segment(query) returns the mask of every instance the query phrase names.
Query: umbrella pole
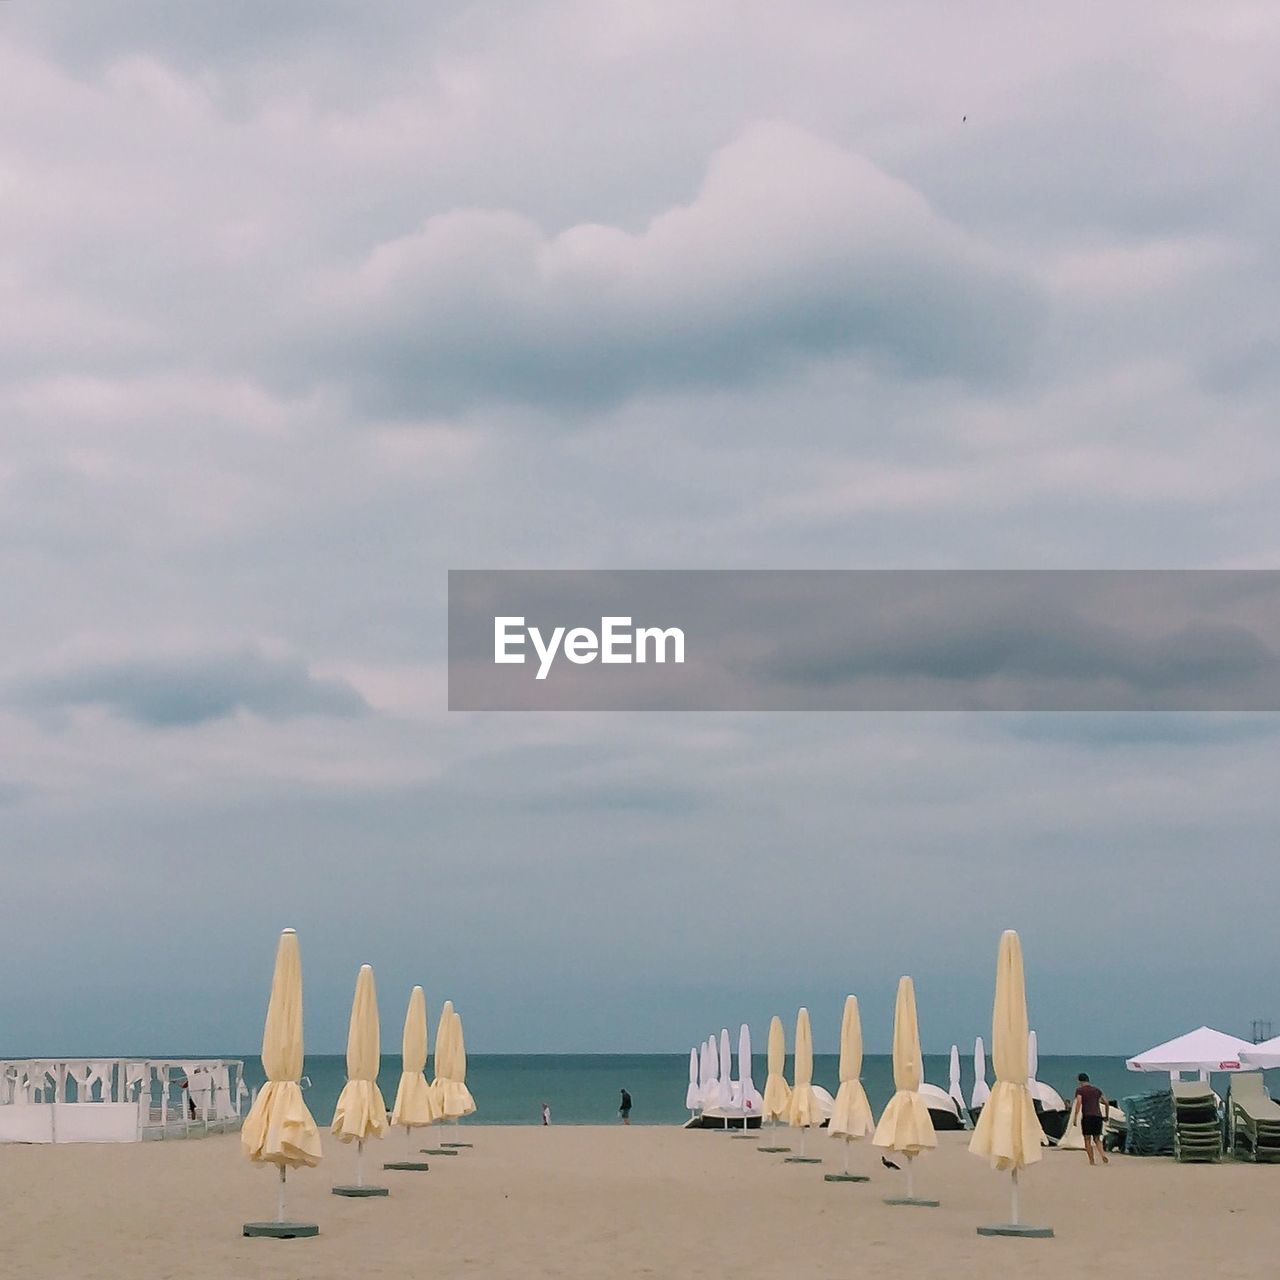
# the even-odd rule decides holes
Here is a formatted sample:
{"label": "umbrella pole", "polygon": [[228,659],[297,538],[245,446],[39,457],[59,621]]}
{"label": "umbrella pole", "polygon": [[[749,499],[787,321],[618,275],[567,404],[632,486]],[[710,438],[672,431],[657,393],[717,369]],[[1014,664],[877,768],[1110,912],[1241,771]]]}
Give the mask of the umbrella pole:
{"label": "umbrella pole", "polygon": [[907,1193],[908,1199],[914,1199],[913,1162],[913,1156],[906,1156],[906,1171]]}
{"label": "umbrella pole", "polygon": [[363,1158],[364,1140],[358,1140],[357,1145],[357,1174],[356,1185],[361,1188],[364,1185],[363,1178]]}
{"label": "umbrella pole", "polygon": [[849,1151],[850,1141],[847,1135],[844,1140],[844,1173],[847,1177],[850,1171],[849,1166]]}
{"label": "umbrella pole", "polygon": [[412,1125],[406,1125],[406,1140],[407,1154],[411,1156],[412,1154]]}
{"label": "umbrella pole", "polygon": [[800,1150],[800,1157],[803,1159],[805,1155],[805,1147],[807,1132],[807,1127],[801,1127]]}
{"label": "umbrella pole", "polygon": [[277,1223],[283,1223],[285,1219],[285,1197],[287,1170],[285,1165],[281,1164],[279,1168],[279,1183],[277,1191]]}
{"label": "umbrella pole", "polygon": [[1016,1168],[1012,1171],[1011,1220],[1012,1225],[1019,1226],[1019,1192],[1018,1171]]}

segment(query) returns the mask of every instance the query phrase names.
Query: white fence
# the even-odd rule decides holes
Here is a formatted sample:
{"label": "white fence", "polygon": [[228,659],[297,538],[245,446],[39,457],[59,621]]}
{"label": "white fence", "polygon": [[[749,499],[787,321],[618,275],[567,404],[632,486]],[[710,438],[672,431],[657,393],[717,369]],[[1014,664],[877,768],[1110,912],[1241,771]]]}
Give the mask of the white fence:
{"label": "white fence", "polygon": [[249,1101],[241,1060],[208,1059],[188,1060],[88,1059],[40,1060],[0,1060],[0,1142],[129,1142],[155,1138],[196,1136],[238,1128]]}

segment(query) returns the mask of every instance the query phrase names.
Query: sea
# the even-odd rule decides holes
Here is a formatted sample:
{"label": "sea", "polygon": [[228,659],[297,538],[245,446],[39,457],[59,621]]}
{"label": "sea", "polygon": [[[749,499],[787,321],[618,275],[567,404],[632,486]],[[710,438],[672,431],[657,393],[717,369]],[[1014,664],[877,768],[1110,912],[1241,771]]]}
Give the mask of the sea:
{"label": "sea", "polygon": [[[554,1124],[597,1125],[616,1121],[621,1088],[633,1096],[632,1124],[674,1125],[690,1117],[684,1106],[688,1077],[688,1054],[678,1055],[552,1055],[468,1054],[467,1083],[477,1103],[477,1112],[463,1123],[515,1125],[541,1123],[541,1106],[548,1103]],[[1078,1073],[1086,1071],[1108,1098],[1116,1098],[1168,1088],[1168,1076],[1131,1073],[1119,1057],[1041,1056],[1037,1075],[1070,1101]],[[328,1122],[345,1079],[344,1055],[313,1055],[305,1062],[304,1097],[318,1122]],[[861,1078],[872,1106],[878,1113],[893,1094],[892,1061],[889,1055],[865,1055]],[[814,1081],[834,1094],[838,1088],[838,1055],[814,1055]],[[399,1056],[384,1056],[378,1081],[389,1108],[393,1103],[401,1069]],[[946,1089],[949,1079],[949,1055],[925,1055],[925,1080]],[[254,1057],[245,1059],[246,1080],[251,1090],[263,1082],[261,1062]],[[972,1058],[962,1058],[962,1087],[967,1100],[973,1087]],[[755,1087],[763,1089],[766,1064],[761,1056],[755,1064]]]}

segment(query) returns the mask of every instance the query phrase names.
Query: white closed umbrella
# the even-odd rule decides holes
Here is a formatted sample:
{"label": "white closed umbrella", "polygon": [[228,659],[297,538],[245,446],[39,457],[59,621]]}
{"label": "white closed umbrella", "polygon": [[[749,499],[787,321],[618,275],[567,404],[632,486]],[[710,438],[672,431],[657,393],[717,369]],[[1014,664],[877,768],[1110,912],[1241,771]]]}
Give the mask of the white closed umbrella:
{"label": "white closed umbrella", "polygon": [[739,1103],[743,1118],[743,1136],[748,1136],[748,1121],[750,1116],[756,1112],[755,1093],[752,1071],[750,1030],[748,1024],[744,1023],[740,1026],[738,1045],[738,1083]]}
{"label": "white closed umbrella", "polygon": [[970,1100],[971,1111],[976,1112],[982,1108],[990,1097],[990,1090],[986,1080],[986,1071],[987,1067],[984,1042],[982,1037],[978,1036],[975,1041],[974,1056],[974,1063],[975,1081]]}
{"label": "white closed umbrella", "polygon": [[699,1047],[699,1080],[698,1093],[700,1109],[706,1107],[711,1086],[710,1060],[708,1043],[704,1040]]}
{"label": "white closed umbrella", "polygon": [[699,1056],[697,1048],[690,1050],[689,1069],[689,1080],[686,1093],[686,1108],[690,1110],[692,1119],[700,1103],[699,1080]]}
{"label": "white closed umbrella", "polygon": [[709,1106],[717,1106],[719,1099],[719,1079],[720,1071],[718,1050],[715,1037],[711,1036],[708,1040],[708,1067],[709,1073],[704,1097]]}
{"label": "white closed umbrella", "polygon": [[723,1027],[720,1033],[720,1046],[719,1050],[720,1072],[718,1092],[718,1101],[721,1108],[725,1110],[724,1127],[727,1132],[729,1126],[729,1118],[727,1112],[733,1106],[733,1097],[731,1073],[732,1068],[730,1042],[728,1030]]}
{"label": "white closed umbrella", "polygon": [[956,1104],[957,1111],[962,1120],[968,1128],[968,1115],[964,1099],[961,1081],[961,1071],[960,1054],[958,1046],[954,1044],[951,1048],[949,1079],[949,1095]]}

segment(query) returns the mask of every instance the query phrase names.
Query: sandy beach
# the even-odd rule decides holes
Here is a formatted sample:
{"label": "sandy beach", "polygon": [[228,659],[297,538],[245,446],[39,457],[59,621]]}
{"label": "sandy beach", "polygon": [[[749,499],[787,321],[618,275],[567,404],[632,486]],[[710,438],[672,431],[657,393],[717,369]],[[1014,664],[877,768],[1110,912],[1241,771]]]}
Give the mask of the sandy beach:
{"label": "sandy beach", "polygon": [[840,1168],[834,1141],[811,1136],[809,1151],[824,1156],[823,1166],[792,1166],[718,1133],[620,1127],[470,1128],[473,1151],[434,1159],[429,1173],[381,1173],[381,1160],[403,1158],[403,1135],[370,1145],[367,1166],[392,1189],[387,1199],[352,1201],[330,1195],[331,1184],[351,1179],[355,1154],[329,1139],[323,1165],[290,1178],[290,1214],[320,1223],[319,1238],[280,1242],[242,1238],[241,1222],[273,1215],[274,1173],[245,1163],[235,1136],[128,1146],[0,1147],[0,1185],[6,1210],[0,1233],[0,1275],[25,1277],[194,1278],[307,1276],[319,1280],[414,1274],[502,1277],[569,1276],[789,1277],[850,1275],[854,1269],[879,1277],[986,1276],[993,1265],[1035,1266],[1039,1280],[1103,1269],[1129,1277],[1191,1274],[1251,1278],[1272,1268],[1280,1244],[1280,1169],[1239,1164],[1178,1166],[1169,1160],[1114,1157],[1109,1168],[1090,1170],[1082,1154],[1051,1152],[1025,1177],[1024,1218],[1056,1227],[1052,1242],[977,1238],[975,1225],[1005,1218],[1008,1183],[966,1153],[964,1134],[939,1134],[940,1147],[918,1164],[917,1192],[942,1199],[940,1209],[890,1208],[880,1198],[903,1185],[868,1147],[855,1148],[854,1161],[874,1173],[870,1184],[826,1184],[821,1174]]}

